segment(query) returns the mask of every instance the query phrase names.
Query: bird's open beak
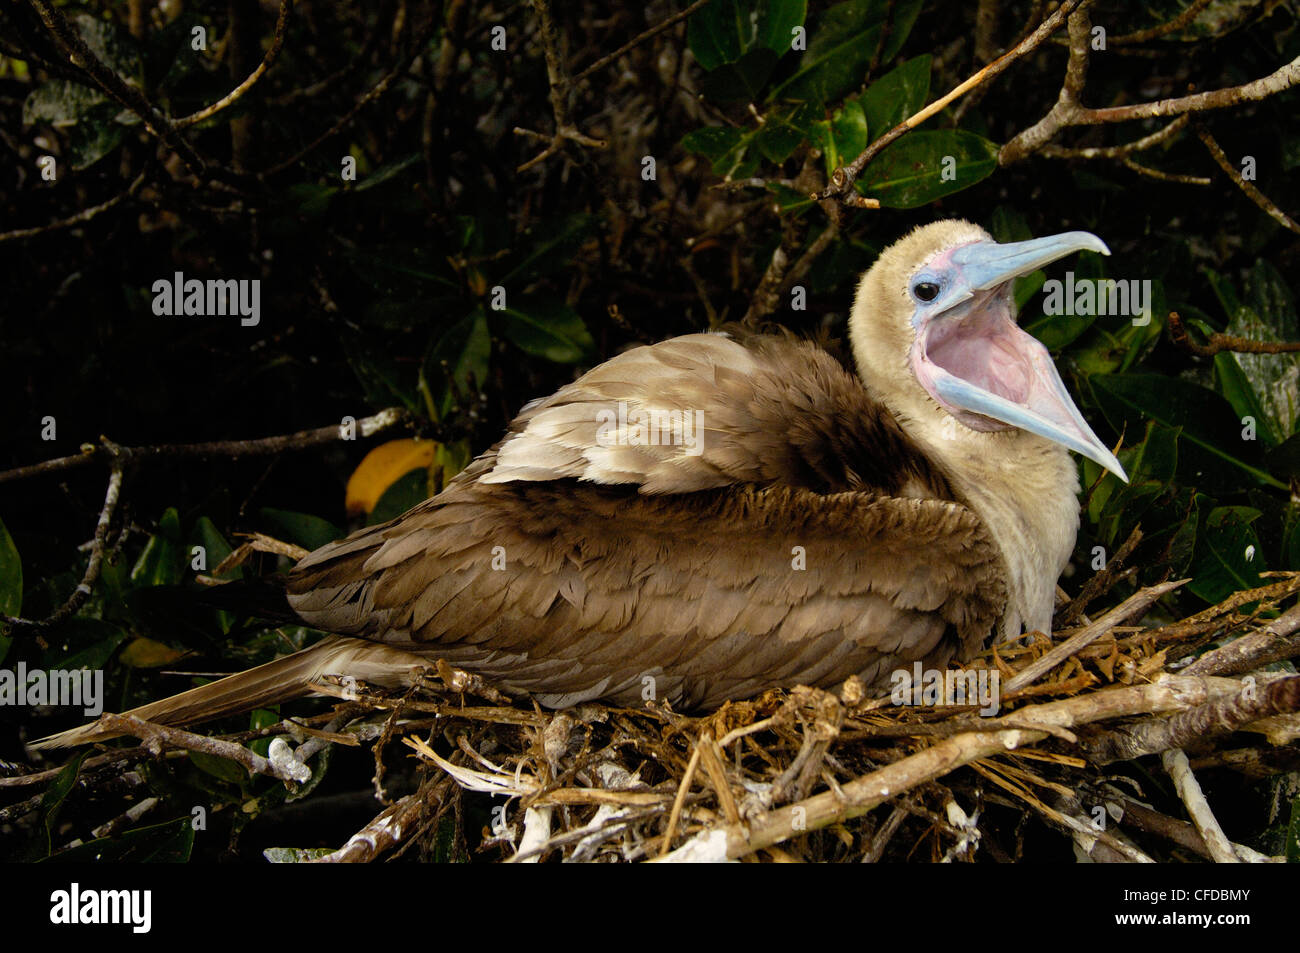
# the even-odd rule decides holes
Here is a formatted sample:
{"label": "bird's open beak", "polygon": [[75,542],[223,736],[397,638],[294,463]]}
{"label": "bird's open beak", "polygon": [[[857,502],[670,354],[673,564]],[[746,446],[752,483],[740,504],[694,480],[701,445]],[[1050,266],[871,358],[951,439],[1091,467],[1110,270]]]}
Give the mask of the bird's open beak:
{"label": "bird's open beak", "polygon": [[1091,430],[1070,397],[1044,345],[1016,325],[1010,287],[1012,280],[1079,250],[1110,254],[1102,240],[1087,232],[1070,232],[1035,240],[1004,244],[981,240],[950,250],[936,263],[954,278],[928,309],[917,311],[917,337],[912,353],[913,370],[923,387],[960,422],[973,429],[988,431],[1014,427],[1043,437],[1090,458],[1126,482],[1128,478],[1118,460]]}

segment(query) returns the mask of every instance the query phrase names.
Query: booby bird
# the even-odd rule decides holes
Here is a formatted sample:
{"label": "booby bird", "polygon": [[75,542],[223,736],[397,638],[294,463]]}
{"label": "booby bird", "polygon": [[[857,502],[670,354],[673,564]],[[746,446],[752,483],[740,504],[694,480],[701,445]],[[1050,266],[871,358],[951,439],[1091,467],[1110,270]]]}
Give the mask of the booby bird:
{"label": "booby bird", "polygon": [[[874,688],[917,660],[934,669],[968,659],[993,635],[1049,630],[1056,580],[1071,554],[1078,526],[1076,451],[1125,479],[1124,470],[1076,409],[1045,348],[1015,324],[1012,280],[1078,250],[1109,253],[1103,241],[1084,231],[1001,245],[972,223],[947,219],[917,229],[888,248],[860,281],[848,326],[857,375],[814,344],[774,335],[693,334],[626,351],[521,411],[504,437],[433,497],[394,520],[360,530],[303,558],[287,577],[287,602],[307,624],[334,634],[301,652],[136,710],[137,717],[166,724],[188,724],[308,695],[310,684],[330,674],[399,687],[437,658],[479,674],[507,693],[526,693],[555,709],[593,699],[634,706],[653,696],[686,710],[706,708],[781,685],[835,686],[854,674]],[[51,747],[108,737],[91,725],[44,740]]]}

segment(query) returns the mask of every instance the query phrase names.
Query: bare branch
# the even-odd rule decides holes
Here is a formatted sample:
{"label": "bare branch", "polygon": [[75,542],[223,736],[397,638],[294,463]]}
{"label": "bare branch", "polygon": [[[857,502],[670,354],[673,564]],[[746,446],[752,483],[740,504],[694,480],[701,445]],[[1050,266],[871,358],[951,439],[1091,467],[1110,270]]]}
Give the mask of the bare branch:
{"label": "bare branch", "polygon": [[104,501],[97,522],[88,563],[81,580],[67,600],[44,620],[29,620],[6,616],[0,617],[0,621],[12,627],[11,634],[35,634],[59,624],[77,612],[89,597],[102,569],[110,526],[119,502],[125,466],[130,457],[130,452],[103,439],[102,444],[111,459],[110,474]]}
{"label": "bare branch", "polygon": [[203,753],[231,760],[241,765],[252,774],[261,774],[289,782],[302,781],[294,772],[282,765],[259,755],[245,746],[213,737],[200,735],[177,728],[155,724],[134,716],[106,713],[100,717],[98,725],[105,730],[139,738],[147,749],[157,755],[162,753],[165,747]]}
{"label": "bare branch", "polygon": [[1117,728],[1085,742],[1083,753],[1093,763],[1103,765],[1178,748],[1195,741],[1227,734],[1255,721],[1281,714],[1300,712],[1300,675],[1278,678],[1262,684],[1253,690],[1213,699],[1196,707],[1165,718],[1153,718]]}
{"label": "bare branch", "polygon": [[1177,16],[1166,22],[1153,27],[1118,36],[1108,38],[1108,42],[1113,45],[1121,45],[1141,43],[1145,43],[1181,29],[1194,21],[1201,11],[1207,7],[1212,0],[1195,0]]}
{"label": "bare branch", "polygon": [[[555,132],[548,145],[542,152],[518,166],[516,172],[522,172],[540,163],[560,150],[566,140],[602,150],[609,144],[604,140],[592,138],[580,132],[571,122],[569,108],[569,94],[572,83],[564,63],[558,31],[552,16],[548,0],[530,0],[539,20],[539,30],[542,41],[548,71],[549,93],[555,124]],[[520,135],[537,135],[528,130],[517,128],[513,132]]]}
{"label": "bare branch", "polygon": [[182,130],[209,118],[232,105],[253,87],[270,68],[278,57],[286,34],[290,15],[293,7],[293,0],[281,0],[278,16],[270,46],[262,62],[246,79],[218,101],[192,114],[174,120],[173,125],[176,130]]}
{"label": "bare branch", "polygon": [[0,242],[31,237],[77,226],[89,221],[100,214],[120,204],[126,199],[135,195],[147,179],[145,173],[141,173],[124,192],[98,205],[87,208],[67,218],[41,226],[0,233]]}
{"label": "bare branch", "polygon": [[1258,341],[1237,336],[1218,333],[1209,334],[1204,345],[1194,342],[1190,337],[1180,315],[1176,312],[1169,312],[1168,325],[1171,338],[1175,344],[1197,355],[1209,357],[1224,351],[1242,353],[1269,354],[1290,353],[1300,351],[1300,342],[1278,342]]}
{"label": "bare branch", "polygon": [[1180,749],[1172,749],[1162,753],[1162,763],[1179,793],[1197,830],[1210,853],[1212,859],[1217,863],[1240,863],[1241,861],[1214,815],[1190,767],[1186,754]]}
{"label": "bare branch", "polygon": [[1229,177],[1259,208],[1284,227],[1295,233],[1300,234],[1300,225],[1271,201],[1251,182],[1244,178],[1206,128],[1199,124],[1195,131],[1219,166]]}
{"label": "bare branch", "polygon": [[1042,148],[1041,153],[1046,157],[1071,159],[1078,158],[1086,159],[1103,158],[1122,158],[1150,148],[1170,138],[1185,127],[1190,122],[1190,117],[1185,115],[1177,118],[1158,131],[1134,141],[1110,147],[1067,148],[1050,144]]}
{"label": "bare branch", "polygon": [[[158,457],[201,457],[218,456],[236,459],[243,457],[273,454],[288,450],[300,449],[344,439],[345,435],[337,423],[296,433],[253,439],[135,447],[117,447],[105,439],[100,445],[84,444],[81,454],[58,458],[6,471],[0,472],[0,483],[83,466],[102,457],[129,456],[133,461]],[[357,420],[355,434],[360,437],[366,437],[412,419],[404,409],[389,408],[373,415]]]}
{"label": "bare branch", "polygon": [[597,60],[583,69],[573,77],[573,82],[577,83],[605,67],[636,46],[666,30],[708,4],[712,0],[696,0],[691,5],[643,32],[611,53]]}

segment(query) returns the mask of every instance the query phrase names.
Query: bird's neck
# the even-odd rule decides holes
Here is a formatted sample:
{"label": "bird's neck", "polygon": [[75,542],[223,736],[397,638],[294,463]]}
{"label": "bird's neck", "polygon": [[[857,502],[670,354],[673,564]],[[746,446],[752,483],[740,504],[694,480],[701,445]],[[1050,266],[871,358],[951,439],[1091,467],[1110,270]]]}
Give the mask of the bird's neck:
{"label": "bird's neck", "polygon": [[910,435],[943,470],[957,492],[984,521],[1003,554],[1008,575],[1008,607],[1001,624],[1002,635],[1009,639],[1025,631],[1050,631],[1057,581],[1073,550],[1079,521],[1077,468],[1067,450],[1043,438],[1015,429],[982,434],[964,427],[930,400],[915,400],[913,405],[893,408]]}

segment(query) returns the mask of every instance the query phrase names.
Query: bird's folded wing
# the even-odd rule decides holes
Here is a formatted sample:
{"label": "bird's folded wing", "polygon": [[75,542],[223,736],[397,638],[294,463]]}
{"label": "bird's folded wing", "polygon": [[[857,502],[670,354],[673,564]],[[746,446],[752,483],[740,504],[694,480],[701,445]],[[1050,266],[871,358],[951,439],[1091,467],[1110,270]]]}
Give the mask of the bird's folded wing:
{"label": "bird's folded wing", "polygon": [[[955,500],[894,423],[827,354],[782,340],[755,349],[720,336],[702,335],[627,352],[523,413],[502,445],[480,458],[441,494],[387,524],[371,527],[305,557],[288,580],[290,605],[315,627],[423,651],[472,668],[508,689],[533,692],[554,706],[596,698],[635,703],[649,691],[680,704],[706,706],[776,685],[831,685],[855,673],[876,684],[893,668],[922,659],[941,665],[960,650],[967,655],[989,631],[1006,601],[1000,556],[975,514]],[[698,454],[680,445],[597,441],[595,413],[619,402],[704,413],[704,446]]]}
{"label": "bird's folded wing", "polygon": [[695,334],[629,350],[599,366],[551,396],[526,407],[497,448],[489,470],[466,475],[485,483],[536,482],[568,478],[604,484],[630,484],[645,494],[681,493],[742,483],[799,486],[823,492],[864,489],[923,496],[948,496],[943,480],[920,455],[894,419],[832,355],[810,343],[780,336],[756,336],[743,340],[720,334]]}

